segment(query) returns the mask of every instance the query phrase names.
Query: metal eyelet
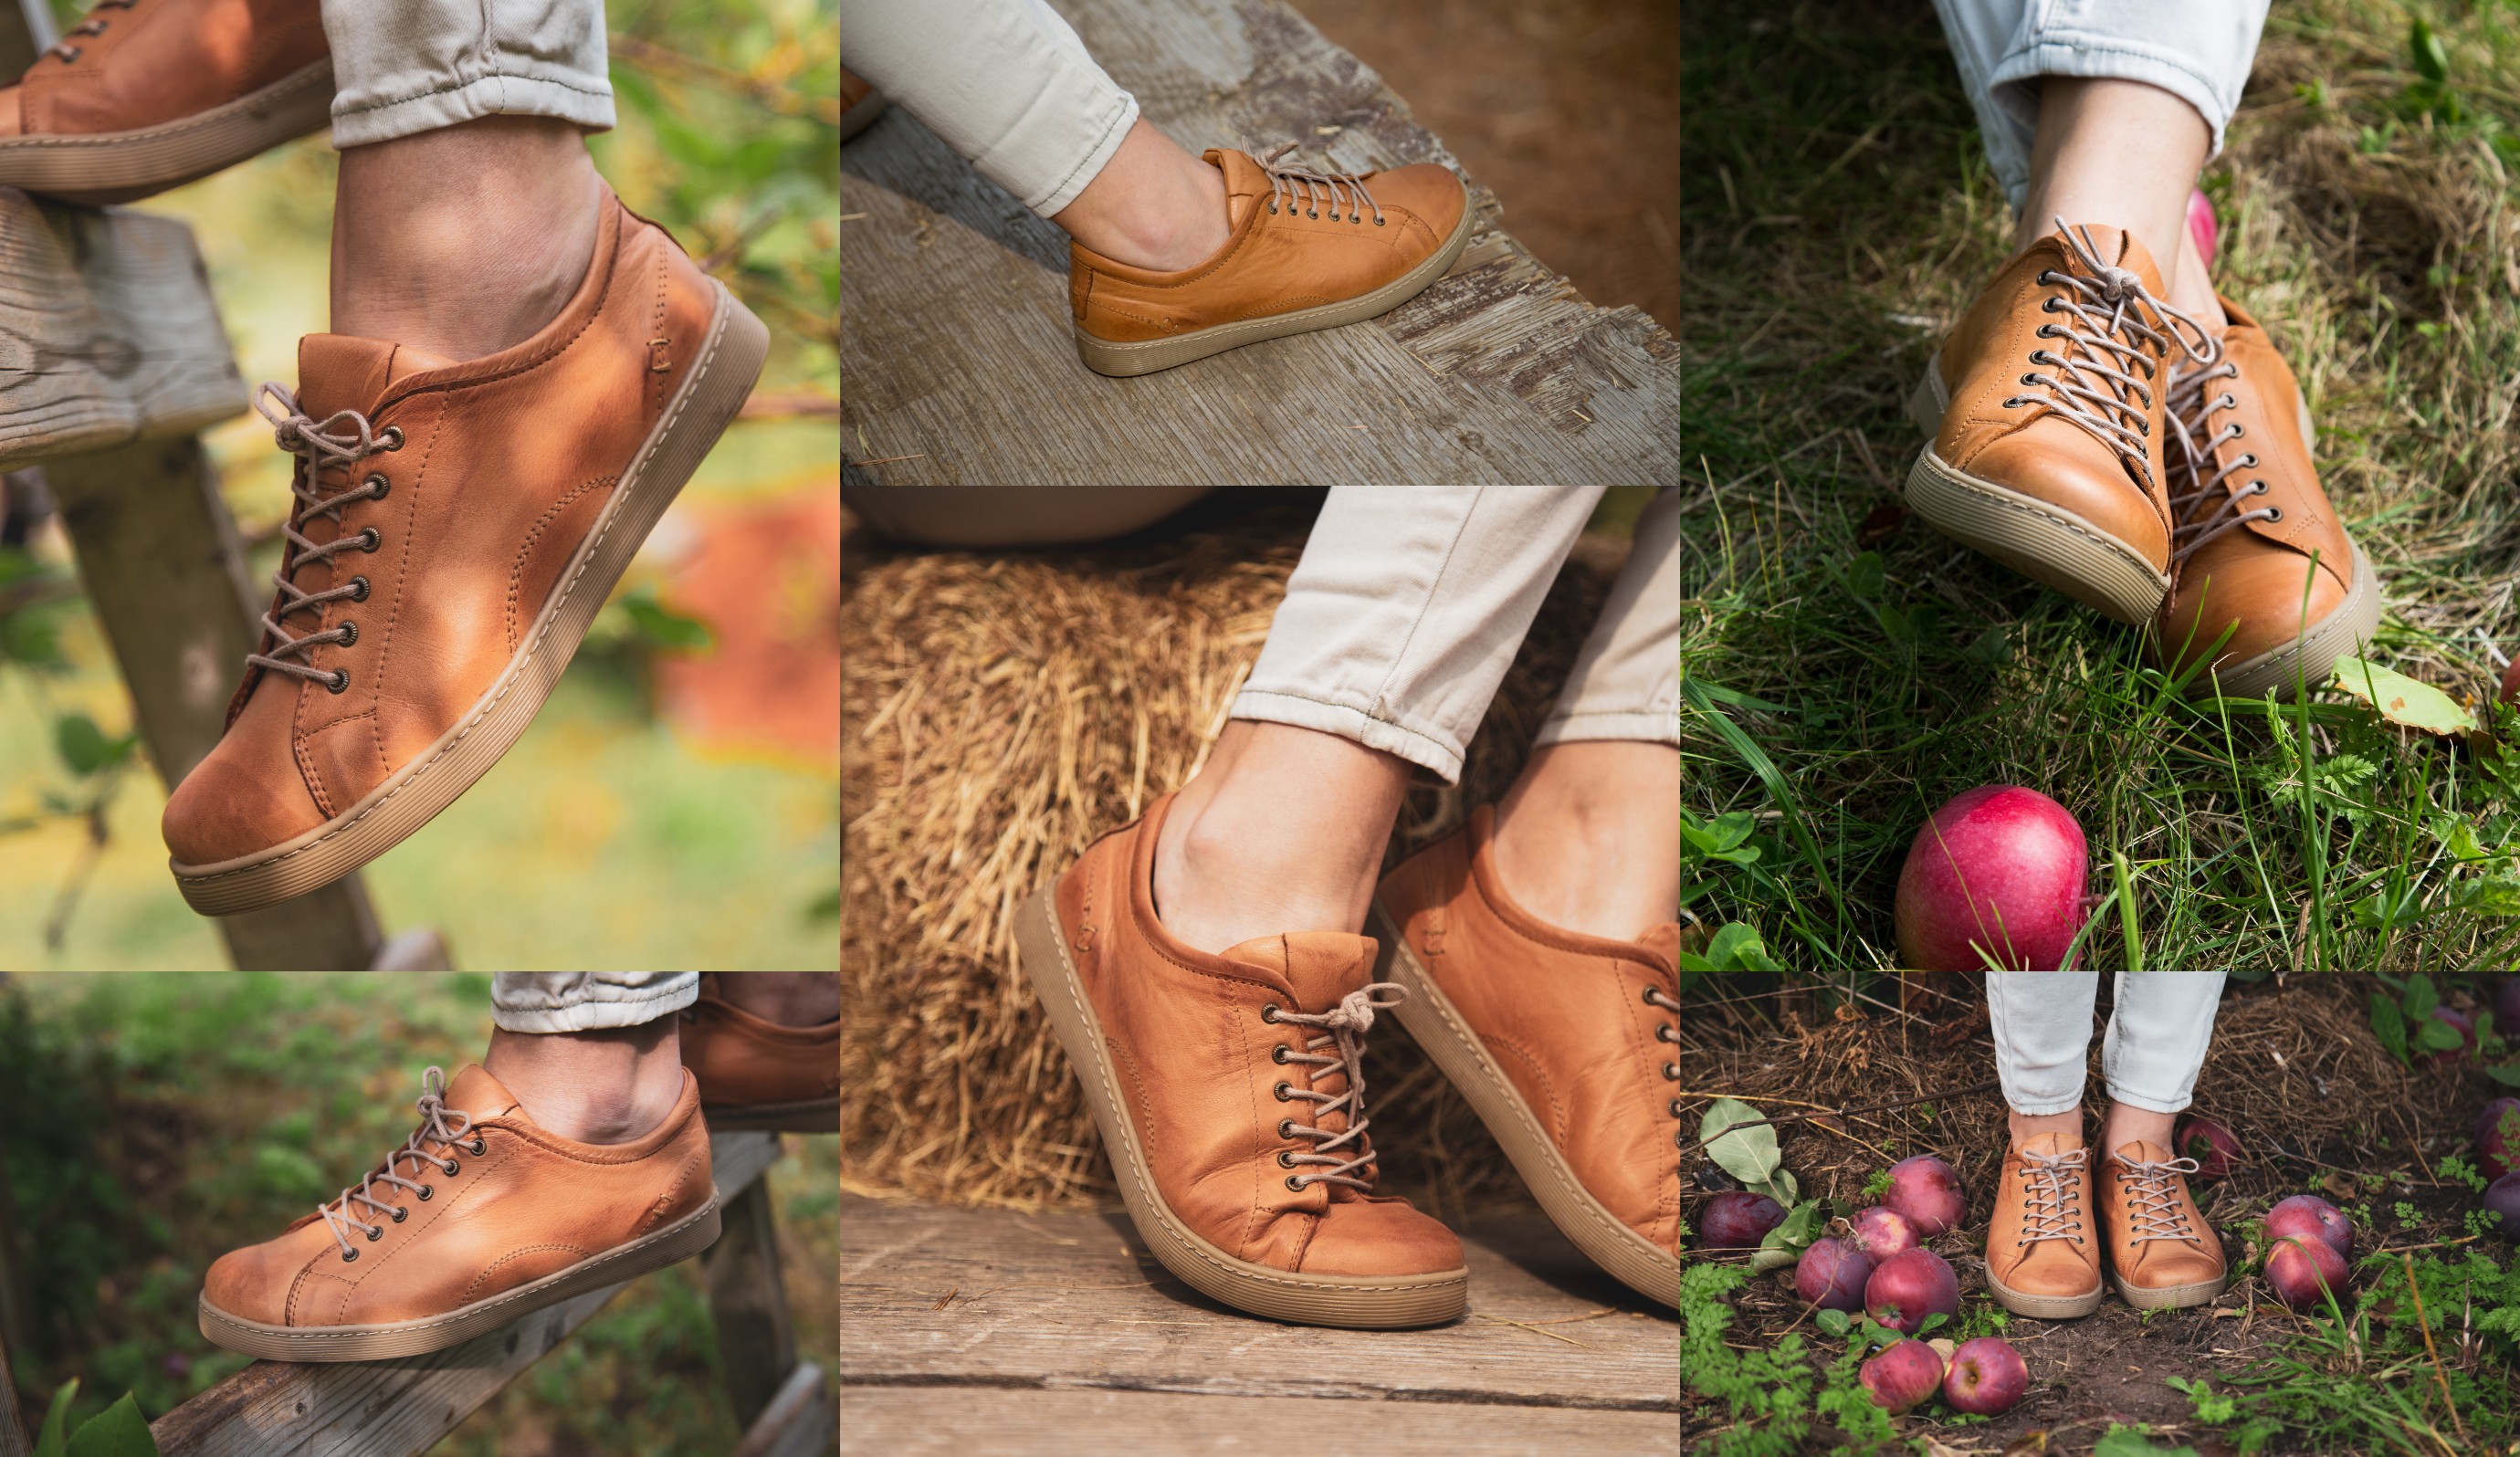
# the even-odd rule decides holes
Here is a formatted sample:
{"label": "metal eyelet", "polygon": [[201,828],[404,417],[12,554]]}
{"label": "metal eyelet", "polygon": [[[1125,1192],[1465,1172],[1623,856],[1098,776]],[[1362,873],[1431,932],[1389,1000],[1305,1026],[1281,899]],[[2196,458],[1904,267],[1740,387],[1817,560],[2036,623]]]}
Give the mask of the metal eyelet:
{"label": "metal eyelet", "polygon": [[370,580],[363,575],[354,576],[348,586],[353,589],[349,600],[363,602],[368,599],[371,590]]}
{"label": "metal eyelet", "polygon": [[381,473],[372,473],[363,481],[363,486],[371,491],[371,499],[382,499],[389,493],[389,480]]}
{"label": "metal eyelet", "polygon": [[338,694],[346,690],[350,683],[350,676],[346,670],[336,670],[326,682],[329,692]]}
{"label": "metal eyelet", "polygon": [[2242,464],[2253,468],[2260,464],[2259,459],[2254,452],[2244,453]]}
{"label": "metal eyelet", "polygon": [[1307,1186],[1301,1175],[1291,1175],[1284,1180],[1287,1189],[1299,1193],[1303,1192]]}
{"label": "metal eyelet", "polygon": [[[475,1140],[471,1144],[468,1151],[476,1158],[483,1156],[486,1152],[486,1139],[476,1136]],[[458,1144],[458,1148],[466,1146]]]}
{"label": "metal eyelet", "polygon": [[2019,382],[2026,385],[2037,385],[2040,381],[2038,375],[2034,373],[2026,373],[2019,377]]}
{"label": "metal eyelet", "polygon": [[1667,1023],[1656,1028],[1655,1037],[1656,1040],[1677,1044],[1679,1040],[1677,1034]]}
{"label": "metal eyelet", "polygon": [[1273,1047],[1272,1061],[1279,1065],[1285,1065],[1288,1060],[1288,1049],[1282,1044]]}
{"label": "metal eyelet", "polygon": [[1375,226],[1380,227],[1386,225],[1386,220],[1382,217],[1378,216],[1375,220]]}
{"label": "metal eyelet", "polygon": [[83,53],[83,47],[72,46],[67,48],[61,54],[66,63],[77,61]]}
{"label": "metal eyelet", "polygon": [[1282,1139],[1289,1139],[1295,1136],[1293,1121],[1289,1118],[1281,1120],[1278,1128],[1278,1136]]}
{"label": "metal eyelet", "polygon": [[1275,1003],[1269,1003],[1264,1006],[1261,1013],[1261,1019],[1264,1023],[1275,1024],[1279,1019],[1279,1006]]}
{"label": "metal eyelet", "polygon": [[384,1229],[380,1225],[367,1227],[366,1237],[370,1242],[374,1242],[382,1238]]}
{"label": "metal eyelet", "polygon": [[1282,1102],[1289,1101],[1290,1084],[1282,1080],[1273,1085],[1273,1095],[1276,1100]]}
{"label": "metal eyelet", "polygon": [[1653,997],[1654,988],[1648,987],[1642,990],[1641,996],[1642,1001],[1650,1006],[1655,1004]]}
{"label": "metal eyelet", "polygon": [[1305,214],[1308,219],[1318,220],[1320,214],[1316,211],[1308,208]]}
{"label": "metal eyelet", "polygon": [[1267,211],[1272,215],[1278,214],[1279,209],[1274,199],[1268,204]]}
{"label": "metal eyelet", "polygon": [[428,1202],[432,1198],[433,1186],[420,1185],[417,1192],[417,1198],[422,1202]]}
{"label": "metal eyelet", "polygon": [[2268,508],[2270,514],[2265,518],[2271,523],[2281,522],[2283,513],[2280,508]]}
{"label": "metal eyelet", "polygon": [[388,425],[381,433],[381,440],[386,441],[383,448],[387,451],[399,451],[405,443],[405,432],[397,425]]}
{"label": "metal eyelet", "polygon": [[355,1262],[359,1253],[353,1248],[342,1252],[341,1258],[344,1263]]}
{"label": "metal eyelet", "polygon": [[382,538],[378,530],[373,527],[363,528],[361,535],[365,540],[365,544],[360,550],[366,552],[372,553],[380,550]]}
{"label": "metal eyelet", "polygon": [[1282,1150],[1277,1154],[1277,1161],[1282,1168],[1291,1169],[1295,1167],[1288,1152]]}
{"label": "metal eyelet", "polygon": [[408,1215],[408,1210],[404,1207],[396,1206],[393,1215],[393,1221],[398,1224],[405,1221]]}
{"label": "metal eyelet", "polygon": [[1663,1067],[1663,1075],[1667,1081],[1679,1082],[1679,1071],[1676,1061],[1666,1063]]}
{"label": "metal eyelet", "polygon": [[1670,1116],[1677,1118],[1682,1117],[1680,1101],[1677,1097],[1669,1101]]}
{"label": "metal eyelet", "polygon": [[461,1167],[455,1159],[449,1159],[442,1167],[444,1173],[451,1177],[459,1175]]}
{"label": "metal eyelet", "polygon": [[1355,214],[1351,213],[1350,218],[1352,225],[1361,225],[1363,221],[1361,214]]}
{"label": "metal eyelet", "polygon": [[342,634],[339,640],[340,645],[347,646],[356,642],[358,634],[356,622],[344,620],[337,630]]}
{"label": "metal eyelet", "polygon": [[[2042,312],[2047,313],[2054,313],[2059,311],[2057,306],[2058,300],[2051,296],[2043,301]],[[2042,283],[2047,282],[2043,276]]]}
{"label": "metal eyelet", "polygon": [[2230,427],[2232,431],[2232,438],[2236,440],[2244,437],[2245,431],[2244,426],[2235,421]]}

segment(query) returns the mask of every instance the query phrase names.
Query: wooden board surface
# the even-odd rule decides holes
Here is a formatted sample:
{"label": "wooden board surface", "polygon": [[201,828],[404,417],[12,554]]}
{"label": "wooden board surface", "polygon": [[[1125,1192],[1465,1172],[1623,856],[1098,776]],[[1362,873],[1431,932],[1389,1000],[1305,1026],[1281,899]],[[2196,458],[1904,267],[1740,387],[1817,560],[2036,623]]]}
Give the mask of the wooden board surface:
{"label": "wooden board surface", "polygon": [[[412,1358],[340,1364],[257,1362],[152,1424],[163,1457],[413,1457],[427,1450],[627,1287],[624,1282],[541,1310],[457,1347]],[[732,1131],[711,1137],[712,1172],[722,1202],[760,1178],[780,1153],[775,1134]]]}
{"label": "wooden board surface", "polygon": [[1356,1332],[1282,1324],[1241,1315],[1199,1296],[1154,1263],[1121,1214],[999,1213],[887,1206],[851,1198],[841,1208],[842,1428],[856,1443],[859,1409],[898,1412],[916,1394],[949,1434],[973,1388],[1042,1391],[1087,1389],[1272,1400],[1294,1399],[1579,1410],[1601,1414],[1666,1414],[1674,1432],[1680,1404],[1677,1317],[1602,1275],[1536,1214],[1470,1224],[1464,1231],[1473,1314],[1450,1327],[1405,1332]]}
{"label": "wooden board surface", "polygon": [[[1064,235],[986,181],[897,106],[842,150],[843,222],[843,484],[1654,484],[1678,479],[1678,353],[1672,338],[1639,310],[1595,308],[1501,229],[1494,198],[1470,180],[1483,224],[1448,277],[1376,321],[1255,344],[1137,379],[1108,379],[1084,369],[1071,342]],[[1293,139],[1305,162],[1358,172],[1426,160],[1461,167],[1378,77],[1278,0],[1054,0],[1105,69],[1138,98],[1145,117],[1192,154],[1214,145],[1257,151]]]}
{"label": "wooden board surface", "polygon": [[827,1457],[836,1445],[836,1429],[826,1378],[819,1367],[809,1363],[796,1365],[757,1419],[751,1422],[732,1457]]}
{"label": "wooden board surface", "polygon": [[1678,1417],[1660,1413],[1460,1405],[1344,1403],[1329,1414],[1306,1399],[1101,1391],[930,1391],[880,1389],[844,1391],[841,1457],[1111,1457],[1115,1452],[1149,1457],[1261,1457],[1319,1449],[1367,1457],[1678,1457],[1682,1447]]}

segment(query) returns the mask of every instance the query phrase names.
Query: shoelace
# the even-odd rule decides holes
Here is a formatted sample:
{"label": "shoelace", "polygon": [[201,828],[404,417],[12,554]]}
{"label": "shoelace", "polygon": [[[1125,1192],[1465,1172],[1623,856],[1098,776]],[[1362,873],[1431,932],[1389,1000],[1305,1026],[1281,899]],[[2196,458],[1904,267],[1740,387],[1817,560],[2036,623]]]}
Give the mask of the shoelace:
{"label": "shoelace", "polygon": [[2196,1237],[2189,1225],[2184,1206],[2173,1179],[2199,1171],[2197,1160],[2184,1157],[2168,1161],[2142,1161],[2112,1154],[2112,1158],[2125,1172],[2122,1176],[2132,1240],[2138,1243],[2159,1240],[2192,1240]]}
{"label": "shoelace", "polygon": [[2215,430],[2212,416],[2237,407],[2237,396],[2228,389],[2209,397],[2208,386],[2213,380],[2240,378],[2238,366],[2227,358],[2208,368],[2173,369],[2167,405],[2175,453],[2174,473],[2184,478],[2186,488],[2169,493],[2174,548],[2171,560],[2176,564],[2221,536],[2252,520],[2281,521],[2281,508],[2269,506],[2243,510],[2240,502],[2269,492],[2268,482],[2257,478],[2235,492],[2225,485],[2226,479],[2237,471],[2255,467],[2260,460],[2254,452],[2242,453],[2226,465],[2217,454],[2223,445],[2243,438],[2245,428],[2235,421]]}
{"label": "shoelace", "polygon": [[[66,32],[66,37],[93,37],[103,34],[110,23],[100,13],[109,9],[130,10],[138,0],[97,0],[82,22]],[[66,38],[47,50],[45,56],[67,63],[75,62],[84,50]]]}
{"label": "shoelace", "polygon": [[[293,393],[276,382],[265,382],[255,394],[255,408],[275,425],[275,444],[301,460],[292,490],[299,504],[283,527],[290,549],[273,580],[282,597],[276,613],[266,611],[260,623],[276,643],[270,653],[249,653],[247,663],[322,683],[335,694],[346,690],[350,681],[347,669],[318,670],[297,659],[323,643],[350,644],[357,640],[357,625],[350,621],[326,631],[292,637],[281,619],[341,599],[365,601],[371,585],[363,574],[345,585],[311,594],[301,591],[293,581],[295,570],[352,549],[374,553],[382,542],[375,526],[353,534],[339,534],[340,512],[359,502],[384,498],[389,485],[383,475],[371,473],[359,487],[323,495],[324,470],[338,468],[346,472],[369,456],[400,450],[405,436],[397,425],[374,432],[366,416],[345,408],[318,422],[303,414]],[[332,516],[338,529],[334,541],[317,545],[299,530],[318,516]]]}
{"label": "shoelace", "polygon": [[423,1148],[424,1142],[462,1150],[478,1159],[486,1153],[486,1140],[475,1132],[470,1144],[461,1141],[472,1130],[471,1115],[456,1110],[451,1116],[462,1121],[461,1126],[450,1126],[444,1101],[445,1082],[441,1067],[430,1066],[424,1074],[424,1091],[416,1103],[424,1121],[403,1146],[389,1154],[382,1167],[319,1209],[339,1249],[343,1262],[355,1262],[359,1253],[349,1240],[349,1230],[359,1230],[371,1243],[383,1236],[383,1224],[367,1224],[350,1209],[353,1200],[400,1224],[409,1215],[407,1206],[387,1205],[370,1196],[378,1182],[414,1191],[415,1198],[426,1203],[432,1197],[432,1187],[403,1178],[399,1170],[403,1160],[429,1165],[450,1177],[460,1172],[460,1163],[450,1155],[442,1161]]}
{"label": "shoelace", "polygon": [[[1408,992],[1396,983],[1372,983],[1344,996],[1328,1013],[1315,1014],[1284,1011],[1273,1003],[1263,1009],[1262,1020],[1322,1028],[1325,1034],[1307,1039],[1305,1052],[1293,1052],[1280,1044],[1275,1058],[1280,1064],[1298,1063],[1338,1071],[1345,1079],[1344,1090],[1333,1095],[1310,1089],[1315,1075],[1308,1071],[1304,1090],[1281,1080],[1272,1090],[1279,1101],[1303,1100],[1314,1103],[1310,1126],[1285,1118],[1279,1125],[1280,1137],[1312,1139],[1312,1149],[1303,1153],[1280,1152],[1281,1167],[1331,1166],[1325,1170],[1288,1175],[1287,1188],[1300,1192],[1314,1182],[1336,1182],[1363,1191],[1371,1189],[1377,1156],[1365,1137],[1369,1122],[1363,1111],[1362,1050],[1364,1034],[1372,1027],[1376,1010],[1395,1007]],[[1322,1118],[1334,1111],[1344,1111],[1347,1127],[1335,1135],[1318,1126]],[[1343,1147],[1354,1156],[1343,1163],[1337,1154]],[[1336,1055],[1323,1055],[1322,1048],[1335,1044]]]}
{"label": "shoelace", "polygon": [[1361,225],[1364,219],[1358,205],[1372,206],[1376,227],[1387,225],[1382,210],[1358,174],[1323,172],[1299,165],[1276,165],[1276,159],[1294,149],[1296,144],[1288,141],[1254,158],[1273,184],[1273,192],[1267,206],[1272,214],[1280,212],[1280,199],[1286,201],[1285,212],[1294,212],[1299,197],[1307,217],[1319,219],[1316,202],[1327,200],[1329,205],[1329,221],[1338,222],[1343,192],[1350,222]]}
{"label": "shoelace", "polygon": [[[1647,1005],[1667,1010],[1673,1014],[1674,1022],[1657,1025],[1654,1035],[1656,1040],[1677,1046],[1680,1039],[1677,1019],[1682,1006],[1677,999],[1652,987],[1643,990],[1642,999]],[[1680,1074],[1675,1058],[1666,1061],[1661,1071],[1666,1081],[1677,1082]],[[1680,1099],[1675,1095],[1668,1103],[1668,1114],[1676,1120],[1682,1117]],[[1685,1147],[1683,1133],[1676,1128],[1672,1138],[1676,1147]]]}
{"label": "shoelace", "polygon": [[2042,324],[2036,334],[2079,346],[2079,356],[2039,347],[2028,359],[2056,373],[2026,372],[2019,382],[2046,388],[2047,396],[2015,394],[2002,401],[2003,409],[2039,405],[2079,426],[2134,465],[2147,490],[2155,485],[2146,448],[2154,364],[2144,346],[2156,346],[2167,356],[2173,343],[2201,369],[2220,362],[2220,344],[2196,320],[2151,295],[2137,274],[2105,263],[2085,229],[2070,229],[2059,216],[2055,223],[2082,273],[2043,270],[2037,282],[2070,288],[2070,295],[2048,297],[2041,311],[2069,314],[2083,327],[2080,331],[2060,324]]}
{"label": "shoelace", "polygon": [[2089,1151],[2079,1148],[2060,1155],[2044,1155],[2024,1149],[2021,1153],[2023,1177],[2027,1186],[2025,1217],[2028,1222],[2024,1236],[2016,1241],[2016,1249],[2048,1240],[2078,1238],[2083,1231],[2083,1212],[2066,1175],[2086,1170]]}

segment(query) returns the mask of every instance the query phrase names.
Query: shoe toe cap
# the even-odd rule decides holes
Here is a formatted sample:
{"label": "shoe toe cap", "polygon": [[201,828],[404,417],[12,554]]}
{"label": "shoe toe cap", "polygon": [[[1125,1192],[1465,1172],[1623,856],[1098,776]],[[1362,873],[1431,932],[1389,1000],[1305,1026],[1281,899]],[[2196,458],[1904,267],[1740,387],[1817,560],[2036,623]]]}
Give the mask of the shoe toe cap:
{"label": "shoe toe cap", "polygon": [[298,1270],[275,1241],[232,1251],[213,1261],[204,1278],[203,1299],[228,1315],[267,1325],[288,1325],[288,1298]]}
{"label": "shoe toe cap", "polygon": [[1375,199],[1390,207],[1401,207],[1424,222],[1432,236],[1425,245],[1430,252],[1451,235],[1467,209],[1467,197],[1462,183],[1450,169],[1436,163],[1418,163],[1374,175],[1368,184]]}
{"label": "shoe toe cap", "polygon": [[2181,573],[2181,586],[2164,616],[2162,631],[2165,648],[2182,664],[2209,651],[2228,627],[2231,634],[2215,658],[2224,665],[2245,661],[2288,643],[2344,608],[2351,592],[2342,574],[2352,569],[2350,563],[2312,562],[2309,556],[2281,548],[2261,548],[2251,540],[2246,551],[2224,553],[2211,562],[2192,562]]}
{"label": "shoe toe cap", "polygon": [[1307,1274],[1354,1276],[1389,1276],[1444,1273],[1462,1268],[1462,1251],[1459,1239],[1443,1223],[1414,1209],[1403,1199],[1370,1199],[1332,1204],[1305,1251],[1300,1269]]}
{"label": "shoe toe cap", "polygon": [[23,89],[18,86],[0,87],[0,138],[13,138],[23,135]]}
{"label": "shoe toe cap", "polygon": [[257,692],[255,701],[208,756],[189,773],[169,798],[160,826],[169,854],[179,864],[210,865],[259,852],[320,825],[325,820],[287,746],[291,737],[285,720],[271,730],[249,722],[266,701],[280,697],[268,689]]}

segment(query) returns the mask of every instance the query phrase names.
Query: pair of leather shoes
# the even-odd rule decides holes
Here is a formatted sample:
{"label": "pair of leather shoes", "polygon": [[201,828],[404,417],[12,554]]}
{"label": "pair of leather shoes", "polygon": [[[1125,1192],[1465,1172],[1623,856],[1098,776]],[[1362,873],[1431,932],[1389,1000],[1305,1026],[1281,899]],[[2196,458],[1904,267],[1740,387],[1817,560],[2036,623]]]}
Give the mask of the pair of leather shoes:
{"label": "pair of leather shoes", "polygon": [[2198,1210],[2184,1180],[2199,1166],[2148,1141],[2130,1142],[2105,1155],[2093,1171],[2090,1150],[2064,1133],[2042,1133],[2006,1151],[1984,1252],[1991,1291],[1998,1302],[2017,1313],[2048,1319],[2077,1318],[2095,1310],[2103,1298],[2103,1274],[2130,1305],[2139,1309],[2192,1306],[2209,1302],[2221,1293],[2228,1271],[2219,1236]]}

